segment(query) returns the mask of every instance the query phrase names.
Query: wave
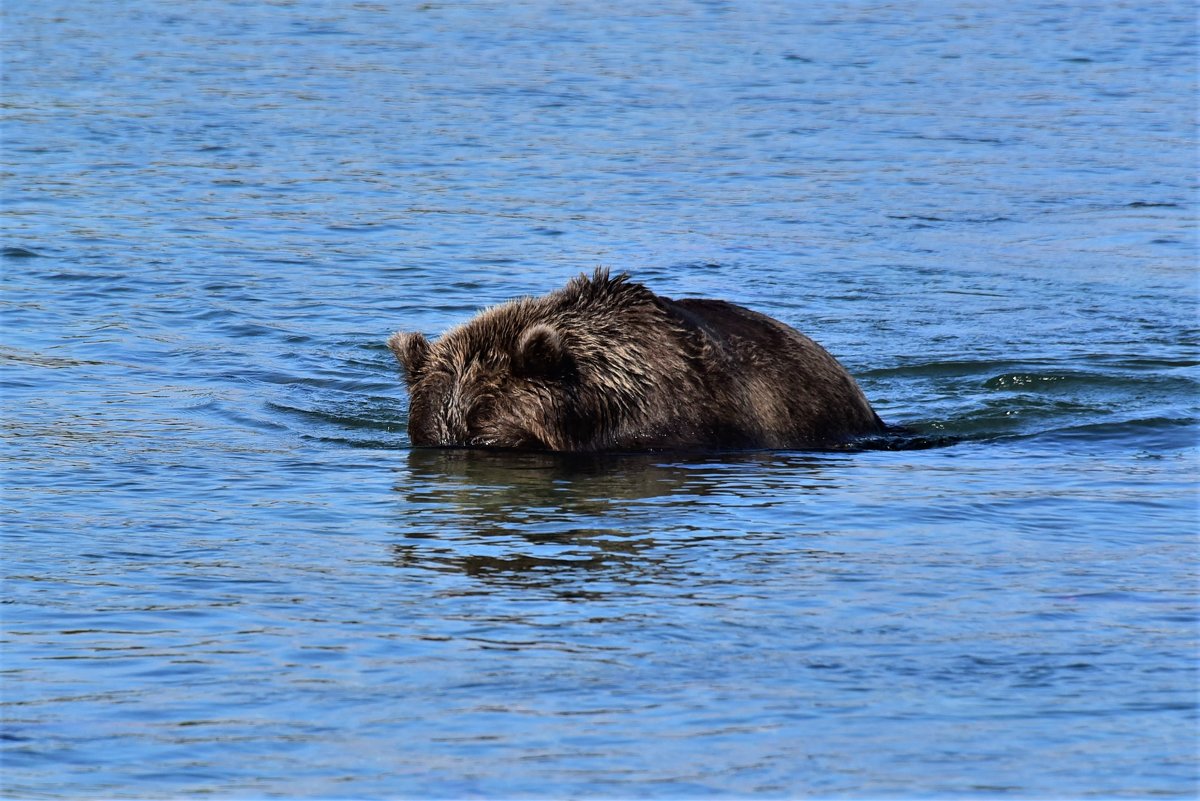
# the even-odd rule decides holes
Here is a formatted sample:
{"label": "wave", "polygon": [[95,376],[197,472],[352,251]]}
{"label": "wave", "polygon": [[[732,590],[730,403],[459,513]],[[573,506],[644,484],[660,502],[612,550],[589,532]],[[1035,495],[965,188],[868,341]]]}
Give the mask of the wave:
{"label": "wave", "polygon": [[867,441],[870,447],[897,449],[1000,440],[1041,440],[1047,442],[1090,442],[1122,447],[1195,448],[1200,420],[1200,383],[1195,360],[1177,358],[1157,361],[1144,358],[1098,356],[1079,363],[1034,363],[1011,360],[939,360],[864,372],[860,376],[868,393],[887,399],[881,413],[900,428],[880,441]]}

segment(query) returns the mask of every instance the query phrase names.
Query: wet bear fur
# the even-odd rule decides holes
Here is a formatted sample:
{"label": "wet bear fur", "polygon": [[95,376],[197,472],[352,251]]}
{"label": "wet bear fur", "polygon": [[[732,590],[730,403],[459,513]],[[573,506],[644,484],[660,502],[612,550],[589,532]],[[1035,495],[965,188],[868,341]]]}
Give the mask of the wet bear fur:
{"label": "wet bear fur", "polygon": [[409,430],[413,446],[461,446],[584,452],[672,449],[821,449],[885,429],[849,373],[818,344],[783,323],[740,306],[719,300],[665,298],[622,275],[598,269],[592,277],[581,275],[556,292],[540,297],[519,299],[490,308],[431,343],[420,333],[397,332],[387,342],[403,369],[410,397]]}

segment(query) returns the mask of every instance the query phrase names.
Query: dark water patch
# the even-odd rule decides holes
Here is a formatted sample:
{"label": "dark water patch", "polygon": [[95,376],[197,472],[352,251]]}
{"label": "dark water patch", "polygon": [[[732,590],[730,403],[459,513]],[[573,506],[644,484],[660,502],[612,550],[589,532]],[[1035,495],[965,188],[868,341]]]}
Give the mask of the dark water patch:
{"label": "dark water patch", "polygon": [[243,406],[213,399],[209,399],[192,407],[193,412],[207,416],[213,416],[235,426],[266,431],[288,432],[290,427],[269,416],[257,415]]}
{"label": "dark water patch", "polygon": [[[394,401],[387,399],[387,403],[369,403],[353,411],[343,410],[338,411],[300,408],[277,402],[268,402],[264,405],[270,409],[275,409],[289,416],[299,416],[335,425],[344,430],[368,429],[390,431],[401,430],[404,421],[396,415],[394,409]],[[373,416],[368,410],[376,412]]]}
{"label": "dark water patch", "polygon": [[913,227],[917,227],[924,223],[980,224],[986,224],[1006,222],[1014,222],[1013,218],[1002,216],[990,216],[968,217],[957,216],[953,217],[947,217],[927,215],[886,215],[889,219],[904,220],[917,220]]}
{"label": "dark water patch", "polygon": [[1022,366],[1027,363],[1019,361],[998,361],[988,360],[956,359],[954,360],[916,362],[889,368],[877,368],[858,372],[859,377],[867,378],[916,377],[960,377],[986,374]]}
{"label": "dark water patch", "polygon": [[248,259],[251,261],[266,264],[274,264],[298,266],[309,266],[313,264],[313,259],[290,258],[281,256],[268,256],[256,255]]}
{"label": "dark water patch", "polygon": [[982,389],[1018,393],[1040,394],[1051,393],[1077,393],[1081,391],[1091,391],[1108,396],[1132,388],[1142,391],[1152,387],[1161,386],[1166,396],[1176,396],[1180,393],[1200,386],[1200,382],[1185,376],[1162,373],[1168,366],[1160,363],[1156,365],[1143,365],[1136,376],[1106,372],[1081,371],[1017,372],[1003,374],[984,380]]}
{"label": "dark water patch", "polygon": [[888,218],[893,219],[905,220],[914,219],[929,222],[949,222],[950,220],[946,218],[926,215],[886,215]]}
{"label": "dark water patch", "polygon": [[1183,451],[1200,446],[1200,419],[1194,417],[1184,418],[1151,417],[1147,418],[1078,424],[1025,435],[1046,443],[1058,442],[1075,444],[1084,443],[1124,446],[1149,451]]}
{"label": "dark water patch", "polygon": [[0,252],[1,257],[13,259],[40,258],[44,255],[26,248],[12,246],[5,246]]}
{"label": "dark water patch", "polygon": [[[931,423],[927,408],[901,409],[900,422],[927,432],[934,426],[938,435],[976,440],[1010,436],[1037,436],[1089,426],[1099,417],[1127,417],[1130,404],[1172,413],[1184,412],[1183,417],[1146,417],[1167,423],[1172,419],[1190,420],[1191,401],[1200,390],[1200,380],[1191,374],[1195,366],[1194,359],[1142,359],[1123,356],[1093,355],[1084,362],[1056,362],[1052,364],[1011,361],[932,361],[860,372],[859,377],[869,386],[889,386],[896,381],[908,381],[924,388],[929,397],[970,393],[971,403],[960,404],[953,414]],[[1125,435],[1105,421],[1101,429],[1124,440]]]}
{"label": "dark water patch", "polygon": [[398,230],[403,230],[404,226],[382,223],[362,223],[358,224],[341,224],[328,226],[328,230],[335,232],[367,234],[377,234],[388,233]]}
{"label": "dark water patch", "polygon": [[1198,418],[1162,418],[1122,419],[1104,423],[1079,423],[1087,409],[1078,405],[1057,403],[1027,403],[987,404],[959,418],[917,425],[917,429],[928,433],[899,438],[894,444],[889,438],[880,443],[868,440],[866,447],[904,450],[912,448],[935,447],[962,442],[988,442],[1008,440],[1038,440],[1046,443],[1061,442],[1088,443],[1097,448],[1128,447],[1175,450],[1196,447]]}
{"label": "dark water patch", "polygon": [[1000,145],[1012,144],[1012,142],[996,138],[988,137],[980,137],[965,135],[935,135],[913,134],[907,138],[924,141],[975,144]]}
{"label": "dark water patch", "polygon": [[104,361],[70,358],[0,346],[0,362],[11,362],[34,366],[55,369],[74,368],[106,365],[110,363]]}
{"label": "dark water patch", "polygon": [[949,447],[966,441],[967,437],[935,432],[925,432],[914,426],[893,426],[883,435],[859,438],[834,448],[836,450],[851,452],[860,450],[867,451],[895,451],[922,450]]}

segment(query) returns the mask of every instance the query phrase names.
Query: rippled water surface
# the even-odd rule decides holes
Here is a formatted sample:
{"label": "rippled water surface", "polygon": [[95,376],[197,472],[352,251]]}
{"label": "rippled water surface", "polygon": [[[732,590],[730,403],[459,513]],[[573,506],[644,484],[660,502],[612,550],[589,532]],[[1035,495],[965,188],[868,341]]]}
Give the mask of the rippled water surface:
{"label": "rippled water surface", "polygon": [[[2,794],[17,797],[904,797],[1195,797],[1197,765],[1197,289],[1194,6],[1190,3],[926,2],[899,4],[745,2],[555,3],[93,2],[45,0],[4,4],[3,513]],[[723,297],[777,316],[821,341],[852,370],[884,419],[954,443],[920,450],[566,457],[409,449],[404,392],[383,339],[398,327],[435,334],[491,302],[547,291],[597,264],[628,270],[664,295]]]}

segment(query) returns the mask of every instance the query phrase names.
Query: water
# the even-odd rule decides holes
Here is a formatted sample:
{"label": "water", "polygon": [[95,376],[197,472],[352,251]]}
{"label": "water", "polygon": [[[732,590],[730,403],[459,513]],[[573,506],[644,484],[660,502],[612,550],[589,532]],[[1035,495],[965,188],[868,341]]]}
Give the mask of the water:
{"label": "water", "polygon": [[[2,794],[26,798],[299,797],[1195,797],[1197,765],[1197,321],[1194,7],[1180,0],[1150,4],[657,2],[625,7],[576,3],[40,2],[4,6],[3,512]],[[409,450],[405,396],[383,339],[399,327],[434,334],[492,302],[550,290],[599,264],[628,270],[662,294],[733,299],[797,325],[843,359],[884,418],[959,444],[916,451],[564,457]]]}

